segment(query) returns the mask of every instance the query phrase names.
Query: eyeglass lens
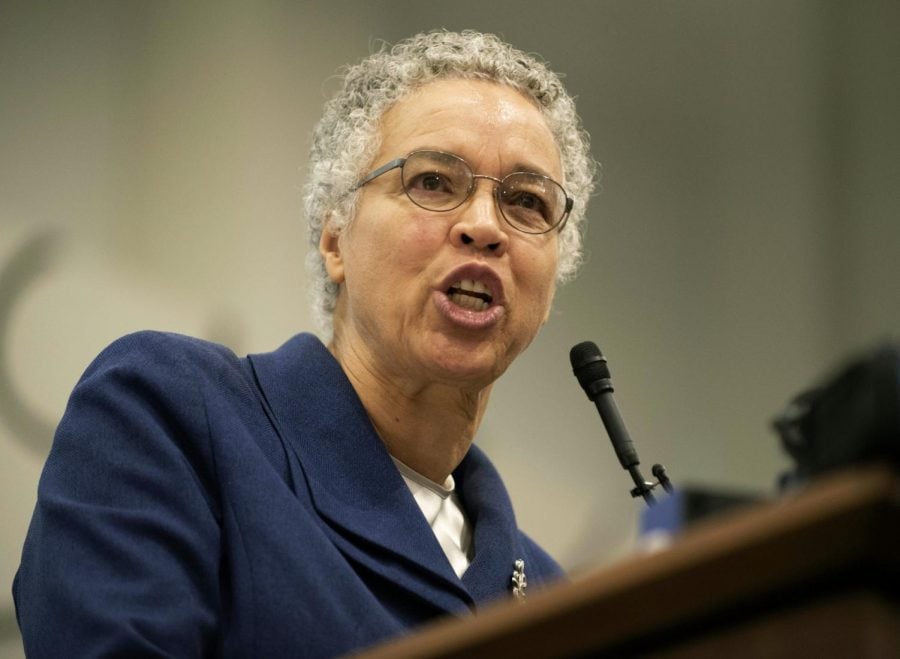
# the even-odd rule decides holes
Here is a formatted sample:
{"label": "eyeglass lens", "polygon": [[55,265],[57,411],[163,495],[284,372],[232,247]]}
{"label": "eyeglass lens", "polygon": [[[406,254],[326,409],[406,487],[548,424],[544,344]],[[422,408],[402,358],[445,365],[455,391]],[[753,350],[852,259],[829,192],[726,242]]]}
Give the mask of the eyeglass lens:
{"label": "eyeglass lens", "polygon": [[[475,187],[475,176],[466,162],[460,158],[451,154],[427,151],[419,151],[409,155],[402,167],[402,180],[405,191],[411,200],[422,208],[437,211],[448,211],[460,206],[472,193]],[[536,173],[518,172],[507,176],[500,181],[497,199],[501,213],[515,227],[528,233],[542,233],[551,229],[561,221],[566,211],[566,196],[564,190],[553,180]]]}

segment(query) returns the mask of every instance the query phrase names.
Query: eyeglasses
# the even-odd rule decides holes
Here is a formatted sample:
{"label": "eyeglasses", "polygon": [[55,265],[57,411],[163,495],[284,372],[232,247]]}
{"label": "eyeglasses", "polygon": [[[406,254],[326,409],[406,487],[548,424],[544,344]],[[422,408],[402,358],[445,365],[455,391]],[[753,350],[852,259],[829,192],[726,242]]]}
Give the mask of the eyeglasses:
{"label": "eyeglasses", "polygon": [[474,192],[477,178],[485,178],[495,182],[494,195],[501,214],[507,223],[519,231],[530,234],[544,234],[556,228],[562,229],[574,203],[560,184],[547,176],[530,172],[513,172],[501,179],[486,175],[474,174],[467,162],[458,156],[444,152],[423,150],[410,153],[406,157],[393,160],[374,170],[359,181],[355,189],[396,168],[400,168],[403,188],[408,198],[415,204],[423,209],[440,212],[452,211],[462,205]]}

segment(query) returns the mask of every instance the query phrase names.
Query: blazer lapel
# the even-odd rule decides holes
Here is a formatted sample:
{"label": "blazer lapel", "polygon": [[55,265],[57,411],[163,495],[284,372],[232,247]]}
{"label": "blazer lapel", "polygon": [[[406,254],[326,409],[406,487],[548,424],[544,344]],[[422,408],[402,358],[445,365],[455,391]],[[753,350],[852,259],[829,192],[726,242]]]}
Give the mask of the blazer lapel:
{"label": "blazer lapel", "polygon": [[481,602],[509,595],[511,591],[511,581],[516,559],[523,558],[520,536],[509,496],[498,473],[484,454],[477,446],[473,445],[463,461],[454,473],[464,507],[474,528],[475,558],[461,580],[477,602]]}
{"label": "blazer lapel", "polygon": [[314,507],[325,521],[335,543],[349,557],[445,611],[456,611],[472,605],[472,599],[450,566],[425,519],[372,425],[359,399],[338,363],[317,338],[308,334],[299,334],[274,352],[248,357],[260,388],[271,409],[278,432],[300,462]]}

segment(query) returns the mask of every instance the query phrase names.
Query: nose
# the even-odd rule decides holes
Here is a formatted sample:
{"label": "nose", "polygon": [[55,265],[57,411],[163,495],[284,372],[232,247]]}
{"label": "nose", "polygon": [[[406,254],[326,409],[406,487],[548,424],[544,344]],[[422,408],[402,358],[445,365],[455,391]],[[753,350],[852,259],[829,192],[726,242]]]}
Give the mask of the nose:
{"label": "nose", "polygon": [[[475,182],[476,189],[461,207],[455,211],[457,216],[450,230],[450,237],[453,244],[462,247],[469,247],[477,251],[487,250],[498,256],[504,253],[508,246],[509,237],[505,220],[501,217],[496,198],[496,181],[487,177],[476,177]],[[482,178],[487,179],[479,186]]]}

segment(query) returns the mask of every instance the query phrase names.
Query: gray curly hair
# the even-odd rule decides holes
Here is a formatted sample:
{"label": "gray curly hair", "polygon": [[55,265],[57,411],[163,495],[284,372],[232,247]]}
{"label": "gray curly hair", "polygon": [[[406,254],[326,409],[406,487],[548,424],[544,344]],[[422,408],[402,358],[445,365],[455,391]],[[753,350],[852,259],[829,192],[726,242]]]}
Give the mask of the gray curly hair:
{"label": "gray curly hair", "polygon": [[324,333],[330,334],[339,287],[329,278],[318,247],[326,219],[339,231],[353,218],[357,198],[356,183],[371,165],[380,145],[379,123],[382,116],[392,105],[416,89],[432,81],[449,78],[486,80],[510,86],[533,98],[551,130],[561,154],[566,190],[574,200],[573,209],[559,237],[558,283],[564,283],[573,277],[581,262],[583,225],[587,203],[594,186],[595,163],[590,155],[588,134],[582,129],[573,99],[565,90],[559,77],[535,56],[517,50],[494,35],[470,31],[456,32],[436,31],[416,35],[389,48],[385,46],[343,72],[343,86],[325,105],[323,115],[314,131],[304,201],[311,247],[306,261],[311,278],[311,296],[317,323]]}

